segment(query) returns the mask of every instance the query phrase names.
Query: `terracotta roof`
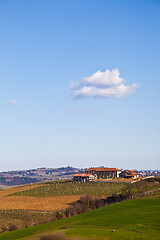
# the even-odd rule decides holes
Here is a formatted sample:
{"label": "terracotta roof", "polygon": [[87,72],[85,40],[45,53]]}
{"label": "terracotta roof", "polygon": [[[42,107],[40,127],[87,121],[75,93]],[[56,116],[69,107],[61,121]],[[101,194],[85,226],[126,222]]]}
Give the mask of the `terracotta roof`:
{"label": "terracotta roof", "polygon": [[126,173],[127,176],[134,176],[138,174],[135,170],[126,170],[122,172],[123,173],[121,174]]}
{"label": "terracotta roof", "polygon": [[134,173],[138,173],[137,172],[136,170],[128,170],[128,172]]}
{"label": "terracotta roof", "polygon": [[83,173],[84,174],[77,174],[79,173],[76,174],[72,177],[87,177],[91,176],[91,174],[87,174]]}
{"label": "terracotta roof", "polygon": [[121,171],[121,169],[113,168],[88,168],[90,169],[86,169],[86,171],[93,171],[91,170],[100,171]]}
{"label": "terracotta roof", "polygon": [[138,175],[138,173],[129,173],[133,176]]}

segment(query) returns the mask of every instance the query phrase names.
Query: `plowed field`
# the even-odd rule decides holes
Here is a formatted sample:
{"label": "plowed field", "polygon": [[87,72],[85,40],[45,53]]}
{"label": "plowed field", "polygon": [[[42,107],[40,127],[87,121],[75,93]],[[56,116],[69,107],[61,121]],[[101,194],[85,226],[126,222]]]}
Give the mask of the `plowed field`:
{"label": "plowed field", "polygon": [[15,196],[6,196],[0,197],[0,210],[18,209],[33,210],[52,211],[65,208],[70,204],[78,200],[80,196],[76,195],[77,196],[74,195],[70,196],[59,196],[43,198],[39,197]]}
{"label": "plowed field", "polygon": [[57,196],[42,198],[44,197],[40,197],[20,196],[8,196],[8,195],[22,191],[23,191],[42,186],[44,184],[35,184],[33,185],[25,186],[2,190],[0,192],[0,210],[18,209],[31,210],[51,211],[53,211],[59,209],[63,209],[67,207],[70,204],[78,200],[80,196],[79,195],[73,196],[75,195],[69,196]]}

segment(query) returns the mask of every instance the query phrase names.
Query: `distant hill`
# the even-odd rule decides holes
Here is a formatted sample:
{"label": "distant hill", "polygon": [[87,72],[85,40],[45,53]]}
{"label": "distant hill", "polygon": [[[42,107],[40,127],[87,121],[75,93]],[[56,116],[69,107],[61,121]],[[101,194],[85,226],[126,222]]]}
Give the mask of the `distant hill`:
{"label": "distant hill", "polygon": [[84,170],[68,166],[69,167],[53,168],[41,168],[26,170],[21,170],[2,172],[0,174],[0,189],[13,186],[26,184],[40,182],[46,181],[50,181],[59,180],[68,179],[72,178],[75,173],[79,173],[84,172]]}

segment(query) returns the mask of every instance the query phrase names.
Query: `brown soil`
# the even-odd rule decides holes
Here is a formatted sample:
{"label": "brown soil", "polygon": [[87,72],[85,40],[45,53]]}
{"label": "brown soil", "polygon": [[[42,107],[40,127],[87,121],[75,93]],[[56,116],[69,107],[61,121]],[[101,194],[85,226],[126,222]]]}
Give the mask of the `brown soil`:
{"label": "brown soil", "polygon": [[67,206],[76,201],[81,197],[77,195],[73,195],[71,196],[58,196],[43,198],[39,197],[19,196],[6,196],[0,197],[0,210],[19,209],[32,210],[51,211],[57,210],[60,209],[65,209]]}

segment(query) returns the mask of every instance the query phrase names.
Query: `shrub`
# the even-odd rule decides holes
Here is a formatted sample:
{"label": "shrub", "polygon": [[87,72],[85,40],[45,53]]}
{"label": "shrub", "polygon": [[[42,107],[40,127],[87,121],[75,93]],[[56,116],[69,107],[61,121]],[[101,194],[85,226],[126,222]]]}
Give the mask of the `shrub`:
{"label": "shrub", "polygon": [[2,232],[5,232],[9,230],[5,227],[1,227]]}
{"label": "shrub", "polygon": [[103,207],[107,205],[105,201],[103,200],[105,199],[95,199],[95,208],[97,209]]}
{"label": "shrub", "polygon": [[63,212],[61,211],[57,211],[56,214],[57,220],[59,220],[63,218]]}
{"label": "shrub", "polygon": [[17,227],[14,223],[10,223],[8,229],[9,231],[13,231],[17,229]]}
{"label": "shrub", "polygon": [[112,196],[113,203],[119,202],[120,200],[120,195],[116,193],[115,192]]}

